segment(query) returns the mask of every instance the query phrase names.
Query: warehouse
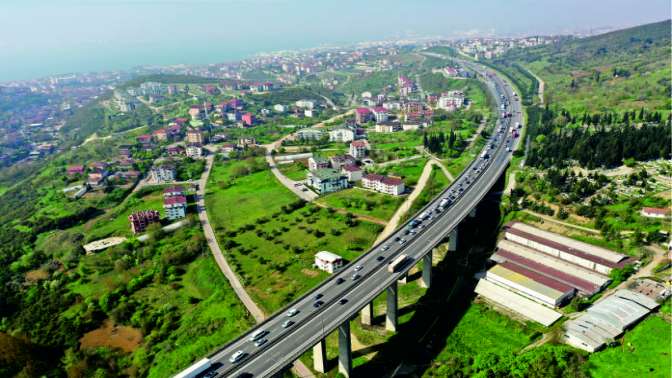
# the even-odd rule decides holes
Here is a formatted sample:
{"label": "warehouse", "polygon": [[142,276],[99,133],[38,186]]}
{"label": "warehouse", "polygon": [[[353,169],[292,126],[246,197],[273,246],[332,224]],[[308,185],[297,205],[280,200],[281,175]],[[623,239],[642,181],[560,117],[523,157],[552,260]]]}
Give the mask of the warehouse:
{"label": "warehouse", "polygon": [[575,289],[568,285],[537,273],[521,266],[508,262],[504,262],[489,269],[486,274],[486,279],[528,298],[551,307],[559,306],[574,295]]}
{"label": "warehouse", "polygon": [[609,274],[613,268],[620,268],[632,261],[625,255],[616,253],[606,249],[594,246],[552,233],[538,229],[528,225],[518,222],[513,222],[505,227],[505,235],[506,239],[548,254],[572,263],[598,272],[605,275]]}
{"label": "warehouse", "polygon": [[562,317],[561,314],[542,305],[485,279],[480,279],[475,289],[475,292],[490,302],[505,308],[526,318],[539,323],[545,326],[549,326]]}
{"label": "warehouse", "polygon": [[573,287],[583,294],[589,296],[598,292],[611,281],[607,277],[593,271],[521,245],[507,240],[502,240],[498,243],[496,253],[492,255],[490,259],[499,263],[507,262],[522,266],[535,272],[552,278]]}
{"label": "warehouse", "polygon": [[629,327],[645,316],[652,310],[659,306],[658,303],[645,295],[625,289],[621,289],[592,306],[581,316],[566,323],[563,338],[566,343],[575,347],[591,352],[598,350],[619,336]]}

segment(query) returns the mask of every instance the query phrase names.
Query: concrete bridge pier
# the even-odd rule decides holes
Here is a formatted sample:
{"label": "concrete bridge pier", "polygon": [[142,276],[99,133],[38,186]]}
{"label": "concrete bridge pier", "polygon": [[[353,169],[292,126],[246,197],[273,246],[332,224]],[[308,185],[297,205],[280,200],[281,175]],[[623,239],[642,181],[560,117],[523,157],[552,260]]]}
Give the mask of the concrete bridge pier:
{"label": "concrete bridge pier", "polygon": [[369,302],[360,312],[361,319],[361,323],[364,325],[372,326],[373,324],[374,315],[373,308],[373,302]]}
{"label": "concrete bridge pier", "polygon": [[423,263],[422,272],[422,278],[420,283],[423,288],[429,288],[431,284],[432,266],[432,253],[431,251],[422,258]]}
{"label": "concrete bridge pier", "polygon": [[397,283],[393,282],[386,290],[387,296],[386,324],[386,330],[395,332],[397,328],[397,290]]}
{"label": "concrete bridge pier", "polygon": [[448,237],[449,239],[448,247],[448,251],[455,251],[457,250],[458,240],[458,231],[457,227],[450,232]]}
{"label": "concrete bridge pier", "polygon": [[339,351],[338,366],[338,370],[341,374],[347,378],[351,377],[352,369],[351,340],[350,329],[350,320],[348,320],[342,324],[338,328]]}
{"label": "concrete bridge pier", "polygon": [[313,356],[314,370],[321,373],[327,373],[327,366],[326,343],[326,339],[321,339],[313,348]]}

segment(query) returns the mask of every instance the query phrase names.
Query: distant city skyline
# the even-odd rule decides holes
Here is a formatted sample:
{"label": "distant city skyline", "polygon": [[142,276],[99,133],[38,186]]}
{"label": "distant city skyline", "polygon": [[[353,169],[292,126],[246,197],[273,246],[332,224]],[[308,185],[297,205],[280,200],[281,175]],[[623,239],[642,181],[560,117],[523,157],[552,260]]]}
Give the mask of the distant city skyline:
{"label": "distant city skyline", "polygon": [[297,0],[85,0],[4,0],[0,7],[0,78],[0,82],[32,79],[52,75],[80,72],[119,70],[142,65],[205,64],[237,60],[262,52],[302,49],[327,45],[342,45],[365,41],[425,37],[513,36],[582,33],[627,27],[667,19],[670,14],[670,2],[666,0],[597,0],[588,2],[581,0],[551,1],[511,0],[506,2],[475,0],[466,4],[435,0],[405,1],[399,0],[381,1],[329,0],[319,1]]}

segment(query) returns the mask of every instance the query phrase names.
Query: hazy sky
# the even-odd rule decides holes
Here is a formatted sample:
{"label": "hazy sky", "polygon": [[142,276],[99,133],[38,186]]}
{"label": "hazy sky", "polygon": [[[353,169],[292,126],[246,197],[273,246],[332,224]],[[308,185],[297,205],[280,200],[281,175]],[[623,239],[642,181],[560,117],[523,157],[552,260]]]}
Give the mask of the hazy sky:
{"label": "hazy sky", "polygon": [[321,45],[412,36],[516,35],[562,33],[609,27],[621,27],[663,20],[670,17],[670,0],[478,0],[459,1],[451,0],[160,0],[0,0],[0,81],[31,78],[57,73],[126,68],[142,64],[208,63],[237,59],[262,51],[312,47]]}

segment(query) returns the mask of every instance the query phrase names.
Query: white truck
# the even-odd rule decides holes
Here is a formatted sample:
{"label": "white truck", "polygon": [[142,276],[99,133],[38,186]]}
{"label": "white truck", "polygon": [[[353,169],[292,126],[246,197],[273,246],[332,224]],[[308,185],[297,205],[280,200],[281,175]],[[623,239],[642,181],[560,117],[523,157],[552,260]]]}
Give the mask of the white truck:
{"label": "white truck", "polygon": [[186,369],[175,375],[174,378],[194,378],[208,369],[212,366],[212,361],[208,358],[204,358],[193,364]]}

